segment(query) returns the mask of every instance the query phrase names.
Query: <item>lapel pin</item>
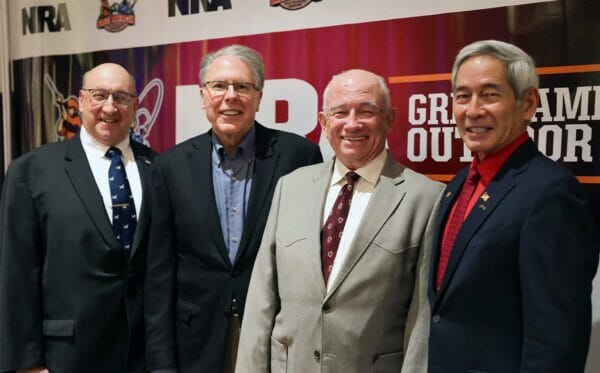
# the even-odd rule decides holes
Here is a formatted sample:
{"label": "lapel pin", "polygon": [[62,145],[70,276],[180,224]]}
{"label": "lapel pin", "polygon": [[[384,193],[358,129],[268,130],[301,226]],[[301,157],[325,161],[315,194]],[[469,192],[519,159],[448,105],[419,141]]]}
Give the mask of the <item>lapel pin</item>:
{"label": "lapel pin", "polygon": [[487,202],[490,197],[488,193],[486,192],[484,192],[481,197],[481,199],[485,202]]}
{"label": "lapel pin", "polygon": [[448,191],[445,196],[446,198],[450,197],[452,193],[449,191]]}
{"label": "lapel pin", "polygon": [[485,211],[486,210],[486,206],[482,204],[481,203],[478,207],[482,210]]}
{"label": "lapel pin", "polygon": [[153,164],[152,163],[150,160],[146,159],[145,158],[144,162],[149,165]]}

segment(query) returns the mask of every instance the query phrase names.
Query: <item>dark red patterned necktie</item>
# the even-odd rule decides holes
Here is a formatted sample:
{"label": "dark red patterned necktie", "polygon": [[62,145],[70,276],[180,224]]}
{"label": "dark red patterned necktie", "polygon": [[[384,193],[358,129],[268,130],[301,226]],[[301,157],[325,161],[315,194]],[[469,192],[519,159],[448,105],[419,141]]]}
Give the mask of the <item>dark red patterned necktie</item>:
{"label": "dark red patterned necktie", "polygon": [[435,286],[436,292],[439,292],[449,259],[455,239],[460,229],[465,218],[465,215],[469,201],[475,189],[480,178],[480,175],[476,168],[477,167],[472,167],[469,171],[465,182],[456,201],[456,206],[454,210],[454,214],[450,217],[447,224],[448,226],[446,235],[443,237],[437,269]]}
{"label": "dark red patterned necktie", "polygon": [[347,183],[341,189],[335,201],[321,233],[322,251],[322,268],[324,280],[326,285],[332,269],[334,261],[341,238],[351,204],[353,191],[353,186],[359,175],[354,172],[348,172],[345,176]]}

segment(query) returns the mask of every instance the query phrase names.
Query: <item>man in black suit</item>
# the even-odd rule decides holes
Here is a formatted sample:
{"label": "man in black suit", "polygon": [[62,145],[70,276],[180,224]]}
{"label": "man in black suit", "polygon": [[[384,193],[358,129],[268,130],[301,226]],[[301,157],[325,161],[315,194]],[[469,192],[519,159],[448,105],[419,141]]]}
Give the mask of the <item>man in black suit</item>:
{"label": "man in black suit", "polygon": [[[8,171],[0,205],[0,370],[16,370],[20,372],[144,372],[143,284],[145,272],[150,206],[149,192],[151,184],[153,151],[129,139],[129,127],[135,121],[136,99],[134,78],[120,65],[108,63],[93,68],[84,75],[79,97],[83,126],[79,135],[67,141],[48,144],[13,161]],[[126,193],[127,201],[116,208],[112,200],[114,194],[108,178],[114,163],[126,172],[127,177],[121,173],[131,193]],[[119,228],[127,230],[134,235],[116,237],[120,209],[129,209],[128,224]],[[112,159],[105,157],[109,149],[123,156]]]}
{"label": "man in black suit", "polygon": [[428,294],[431,307],[429,346],[429,372],[583,372],[590,338],[592,281],[598,265],[598,232],[593,220],[590,204],[581,186],[572,174],[539,152],[527,134],[527,127],[538,106],[538,77],[531,57],[514,45],[488,39],[468,45],[459,52],[452,71],[453,106],[456,123],[464,143],[475,154],[471,166],[459,172],[443,192],[434,241]]}
{"label": "man in black suit", "polygon": [[243,315],[250,276],[266,222],[275,185],[279,177],[301,166],[322,162],[322,157],[318,147],[300,136],[266,128],[255,122],[255,115],[259,108],[264,80],[264,68],[262,58],[257,52],[244,46],[232,45],[205,56],[200,67],[201,94],[206,115],[213,130],[178,145],[158,158],[153,203],[157,210],[153,217],[145,300],[148,364],[151,371],[209,372],[230,372],[234,370],[240,321]]}

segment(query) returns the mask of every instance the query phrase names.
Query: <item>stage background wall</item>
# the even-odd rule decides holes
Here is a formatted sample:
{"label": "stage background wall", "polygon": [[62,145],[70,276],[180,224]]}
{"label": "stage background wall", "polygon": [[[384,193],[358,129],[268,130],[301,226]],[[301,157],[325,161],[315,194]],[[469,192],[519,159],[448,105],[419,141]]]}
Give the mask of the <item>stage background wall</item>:
{"label": "stage background wall", "polygon": [[[573,171],[589,194],[600,222],[600,27],[600,3],[596,0],[561,1],[501,0],[379,0],[375,1],[317,0],[212,0],[138,0],[120,8],[123,2],[106,1],[107,10],[100,0],[1,0],[8,24],[10,44],[9,57],[0,60],[9,61],[11,90],[3,111],[10,114],[10,123],[5,128],[4,146],[9,159],[48,142],[60,141],[71,134],[57,130],[80,125],[77,114],[67,115],[80,86],[82,73],[97,64],[110,61],[122,64],[135,75],[139,97],[138,122],[134,130],[135,138],[161,151],[210,128],[201,108],[198,84],[199,61],[205,53],[232,43],[248,45],[264,55],[267,79],[258,120],[267,126],[301,134],[321,146],[327,158],[333,153],[316,124],[322,90],[332,75],[348,68],[365,68],[385,77],[389,84],[393,103],[398,110],[397,120],[388,138],[388,147],[396,160],[437,180],[448,181],[458,169],[467,165],[471,158],[458,136],[452,119],[449,74],[453,59],[459,48],[475,40],[492,38],[515,43],[530,53],[536,61],[541,78],[542,103],[529,130],[540,151]],[[600,372],[600,279],[595,279],[592,341],[586,372]],[[300,9],[286,9],[303,3]]]}

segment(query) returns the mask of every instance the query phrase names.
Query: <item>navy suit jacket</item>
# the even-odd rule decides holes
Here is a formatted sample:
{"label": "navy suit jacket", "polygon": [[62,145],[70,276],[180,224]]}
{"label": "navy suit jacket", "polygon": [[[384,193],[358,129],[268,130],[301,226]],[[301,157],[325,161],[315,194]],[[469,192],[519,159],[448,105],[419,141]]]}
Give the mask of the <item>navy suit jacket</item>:
{"label": "navy suit jacket", "polygon": [[148,369],[153,370],[176,368],[181,372],[220,372],[222,368],[231,313],[232,299],[236,299],[238,311],[243,313],[251,272],[266,222],[275,185],[279,178],[299,167],[323,161],[318,146],[299,136],[266,128],[256,123],[255,163],[247,215],[235,263],[230,262],[220,225],[213,186],[211,153],[212,149],[211,132],[192,138],[157,157],[153,205],[156,209],[153,218],[147,277],[145,306],[148,356]]}
{"label": "navy suit jacket", "polygon": [[434,242],[428,292],[431,309],[429,348],[429,372],[583,372],[590,338],[592,280],[597,269],[599,241],[589,202],[581,186],[569,172],[537,151],[532,141],[528,140],[513,153],[486,188],[487,199],[479,198],[457,234],[439,295],[433,288],[444,224],[466,177],[467,169],[460,171],[447,187],[441,203]]}
{"label": "navy suit jacket", "polygon": [[126,372],[144,369],[143,286],[150,215],[150,198],[153,150],[131,140],[143,190],[143,199],[131,254],[127,255],[115,237],[101,197],[79,138],[75,136],[72,140],[48,144],[12,161],[7,174],[0,204],[0,371],[45,366],[52,372]]}

